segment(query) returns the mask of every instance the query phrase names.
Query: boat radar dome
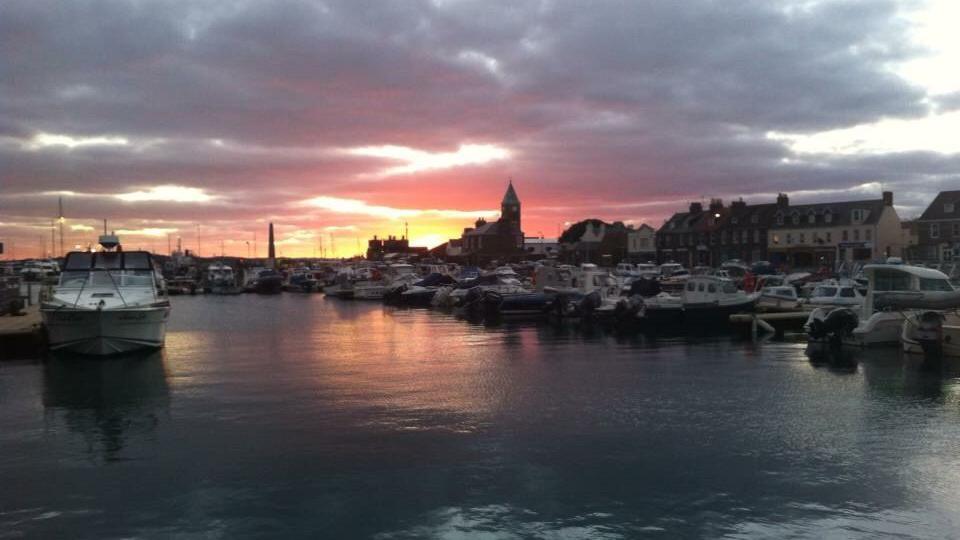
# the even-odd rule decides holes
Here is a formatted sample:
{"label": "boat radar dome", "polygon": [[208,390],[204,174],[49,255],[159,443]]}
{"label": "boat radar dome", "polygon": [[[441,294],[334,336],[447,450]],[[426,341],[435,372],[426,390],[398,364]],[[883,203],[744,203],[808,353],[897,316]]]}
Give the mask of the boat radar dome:
{"label": "boat radar dome", "polygon": [[119,244],[119,238],[114,234],[104,234],[99,237],[99,243],[104,249],[109,250],[116,248]]}

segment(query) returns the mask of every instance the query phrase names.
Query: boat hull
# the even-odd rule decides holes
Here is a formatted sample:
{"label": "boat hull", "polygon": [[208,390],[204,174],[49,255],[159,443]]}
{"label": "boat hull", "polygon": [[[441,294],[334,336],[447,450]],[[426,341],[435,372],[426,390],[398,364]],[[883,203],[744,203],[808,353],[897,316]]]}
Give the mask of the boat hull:
{"label": "boat hull", "polygon": [[59,307],[45,308],[41,310],[48,337],[49,349],[56,351],[63,351],[96,356],[119,354],[142,349],[159,348],[164,345],[167,322],[170,310],[169,304],[151,307],[105,310],[85,310]]}

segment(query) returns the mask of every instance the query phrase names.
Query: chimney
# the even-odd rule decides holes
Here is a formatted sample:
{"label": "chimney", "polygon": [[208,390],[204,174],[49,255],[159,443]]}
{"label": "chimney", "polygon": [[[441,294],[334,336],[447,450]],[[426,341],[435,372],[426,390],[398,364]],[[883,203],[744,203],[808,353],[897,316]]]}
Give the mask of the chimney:
{"label": "chimney", "polygon": [[735,210],[741,210],[745,209],[746,205],[746,203],[741,199],[732,202],[731,204],[731,208]]}
{"label": "chimney", "polygon": [[723,203],[721,199],[717,198],[711,199],[709,208],[712,213],[718,212],[723,209]]}
{"label": "chimney", "polygon": [[702,212],[703,210],[702,203],[698,202],[694,202],[690,204],[689,208],[689,212],[692,214],[698,214]]}
{"label": "chimney", "polygon": [[784,208],[789,206],[789,199],[787,194],[783,193],[779,193],[777,199],[777,207]]}
{"label": "chimney", "polygon": [[475,225],[476,228],[479,228],[486,224],[486,223],[485,219],[481,217],[476,220]]}
{"label": "chimney", "polygon": [[893,192],[891,191],[885,191],[882,193],[882,197],[884,206],[893,206]]}

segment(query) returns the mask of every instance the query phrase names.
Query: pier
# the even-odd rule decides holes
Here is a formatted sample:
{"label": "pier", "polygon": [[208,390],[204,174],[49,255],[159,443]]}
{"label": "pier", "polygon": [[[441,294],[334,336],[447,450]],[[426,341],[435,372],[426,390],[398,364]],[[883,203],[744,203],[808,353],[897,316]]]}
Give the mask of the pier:
{"label": "pier", "polygon": [[33,303],[22,310],[23,315],[8,315],[0,317],[0,359],[15,357],[21,358],[28,357],[37,357],[43,349],[43,334],[39,304]]}

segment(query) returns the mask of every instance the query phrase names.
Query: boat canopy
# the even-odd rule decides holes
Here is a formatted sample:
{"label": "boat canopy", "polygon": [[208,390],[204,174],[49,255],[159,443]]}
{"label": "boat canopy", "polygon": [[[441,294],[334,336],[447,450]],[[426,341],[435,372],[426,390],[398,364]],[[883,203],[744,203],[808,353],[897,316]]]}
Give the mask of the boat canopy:
{"label": "boat canopy", "polygon": [[145,251],[137,251],[115,252],[71,252],[67,254],[64,271],[111,270],[153,270],[151,255]]}

